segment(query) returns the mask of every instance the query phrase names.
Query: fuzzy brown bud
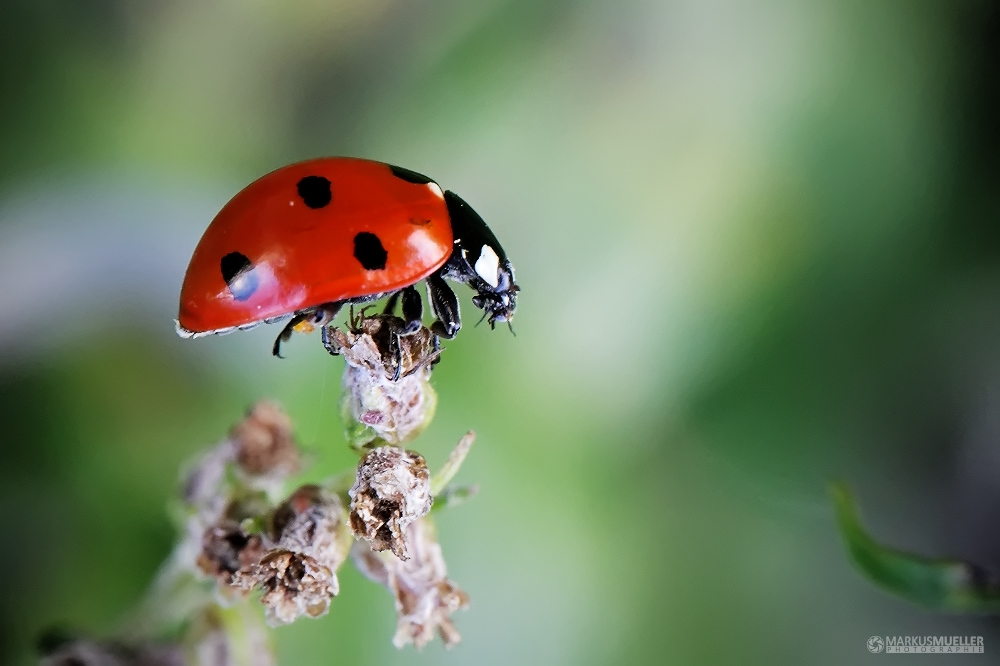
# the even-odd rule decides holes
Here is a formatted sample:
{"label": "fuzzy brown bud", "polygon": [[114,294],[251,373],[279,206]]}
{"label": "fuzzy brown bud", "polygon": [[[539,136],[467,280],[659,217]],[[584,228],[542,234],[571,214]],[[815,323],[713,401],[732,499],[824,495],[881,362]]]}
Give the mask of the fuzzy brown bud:
{"label": "fuzzy brown bud", "polygon": [[233,585],[233,576],[242,569],[250,567],[259,562],[266,552],[261,536],[246,534],[236,521],[225,519],[205,530],[202,541],[202,549],[196,560],[197,565],[205,574],[216,577],[220,584],[228,586]]}
{"label": "fuzzy brown bud", "polygon": [[378,551],[389,549],[402,560],[408,558],[404,528],[427,513],[431,509],[430,475],[424,458],[417,453],[390,446],[383,446],[370,451],[362,460],[359,466],[356,480],[349,492],[351,499],[350,525],[356,537],[368,541],[372,549]]}
{"label": "fuzzy brown bud", "polygon": [[276,509],[272,522],[272,530],[279,548],[312,557],[320,564],[335,571],[347,557],[352,538],[346,524],[347,516],[338,497],[324,491],[317,485],[307,485],[301,487]]}
{"label": "fuzzy brown bud", "polygon": [[236,461],[244,472],[252,476],[287,476],[297,470],[299,465],[299,454],[294,440],[292,423],[289,417],[277,404],[267,401],[260,401],[253,406],[247,416],[230,430],[230,438],[234,444]]}
{"label": "fuzzy brown bud", "polygon": [[266,545],[262,536],[250,533],[244,526],[246,520],[251,524],[270,512],[271,507],[263,493],[249,493],[239,500],[230,501],[212,523],[201,522],[209,515],[195,515],[189,520],[188,529],[190,536],[200,541],[194,562],[204,574],[215,577],[221,585],[232,586],[235,573],[257,563],[266,552]]}
{"label": "fuzzy brown bud", "polygon": [[318,486],[303,486],[274,511],[272,535],[274,546],[258,563],[237,572],[233,578],[235,585],[245,590],[258,586],[264,591],[261,600],[267,610],[268,621],[272,624],[290,623],[301,615],[319,617],[328,611],[331,599],[338,593],[340,585],[335,572],[346,558],[350,547],[351,535],[346,526],[346,513],[337,497],[324,493]]}
{"label": "fuzzy brown bud", "polygon": [[328,568],[318,563],[314,558],[284,550],[274,550],[267,555],[247,574],[238,574],[237,582],[251,587],[257,585],[262,589],[261,603],[265,606],[268,623],[274,625],[290,623],[302,615],[317,618],[328,612],[331,599],[340,591],[336,575]]}
{"label": "fuzzy brown bud", "polygon": [[352,557],[358,569],[370,579],[387,587],[394,596],[398,619],[396,632],[392,642],[398,649],[411,642],[419,649],[432,639],[436,630],[448,648],[461,641],[461,637],[449,618],[457,610],[467,608],[469,601],[467,594],[447,578],[447,571],[440,546],[437,542],[432,524],[425,518],[410,524],[407,529],[410,559],[403,561],[388,553],[375,553],[359,542],[352,550]]}

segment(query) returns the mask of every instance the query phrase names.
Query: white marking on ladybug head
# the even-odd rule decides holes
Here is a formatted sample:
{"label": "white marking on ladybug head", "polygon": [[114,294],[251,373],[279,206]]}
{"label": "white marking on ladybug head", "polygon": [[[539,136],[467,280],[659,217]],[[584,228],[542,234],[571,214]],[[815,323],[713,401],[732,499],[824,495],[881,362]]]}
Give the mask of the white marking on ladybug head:
{"label": "white marking on ladybug head", "polygon": [[474,268],[476,272],[482,279],[495,288],[499,285],[499,258],[495,251],[488,245],[483,245],[480,255],[475,264]]}
{"label": "white marking on ladybug head", "polygon": [[427,183],[427,185],[435,195],[443,200],[444,196],[443,192],[438,184],[432,181],[432,182]]}

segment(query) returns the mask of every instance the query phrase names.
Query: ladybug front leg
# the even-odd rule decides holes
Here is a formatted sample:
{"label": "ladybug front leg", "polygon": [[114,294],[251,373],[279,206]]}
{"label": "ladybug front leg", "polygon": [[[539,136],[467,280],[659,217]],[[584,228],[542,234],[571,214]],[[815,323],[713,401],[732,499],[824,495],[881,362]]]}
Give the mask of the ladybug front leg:
{"label": "ladybug front leg", "polygon": [[382,313],[388,315],[393,315],[401,295],[402,298],[402,314],[406,324],[398,331],[398,335],[410,335],[421,329],[423,312],[422,301],[418,291],[412,285],[389,295]]}
{"label": "ladybug front leg", "polygon": [[300,313],[292,317],[283,328],[273,343],[272,351],[272,355],[278,358],[284,358],[279,351],[282,344],[289,341],[296,327],[312,315],[312,311],[307,313]]}
{"label": "ladybug front leg", "polygon": [[409,335],[417,332],[421,328],[423,313],[422,300],[419,293],[412,285],[402,290],[402,313],[405,323],[404,327],[400,332],[401,335]]}
{"label": "ladybug front leg", "polygon": [[400,337],[403,329],[398,329],[393,331],[389,338],[388,350],[393,360],[394,366],[394,371],[391,380],[394,382],[400,379],[403,360],[402,355],[402,346],[400,342]]}
{"label": "ladybug front leg", "polygon": [[449,339],[454,338],[460,329],[461,325],[459,306],[457,296],[438,271],[427,278],[426,281],[431,308],[436,319],[431,329],[436,335]]}
{"label": "ladybug front leg", "polygon": [[395,292],[391,293],[387,299],[383,311],[383,315],[393,315],[395,311],[401,292],[396,290]]}
{"label": "ladybug front leg", "polygon": [[326,326],[339,312],[343,304],[342,302],[331,302],[316,308],[302,311],[292,317],[275,340],[271,353],[278,358],[283,358],[280,353],[280,345],[289,340],[293,332],[311,332],[317,326],[322,327],[325,333]]}
{"label": "ladybug front leg", "polygon": [[327,326],[323,326],[321,330],[321,342],[330,355],[339,356],[340,352],[338,347],[331,337],[330,333],[331,327]]}

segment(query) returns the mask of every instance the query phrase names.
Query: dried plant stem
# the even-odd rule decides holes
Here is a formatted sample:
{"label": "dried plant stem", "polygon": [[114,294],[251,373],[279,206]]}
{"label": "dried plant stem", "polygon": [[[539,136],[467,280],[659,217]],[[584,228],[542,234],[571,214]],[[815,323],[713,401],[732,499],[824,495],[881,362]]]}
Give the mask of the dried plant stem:
{"label": "dried plant stem", "polygon": [[[342,406],[349,446],[361,454],[359,464],[316,485],[302,485],[286,495],[285,482],[302,467],[289,416],[273,402],[260,402],[187,472],[175,514],[181,538],[141,601],[110,641],[75,640],[59,646],[44,659],[45,666],[178,666],[273,666],[275,659],[264,617],[271,626],[326,614],[339,590],[338,569],[349,557],[365,575],[388,588],[394,596],[398,620],[393,642],[398,648],[410,643],[420,648],[438,633],[448,648],[461,641],[450,616],[470,603],[467,594],[448,578],[443,555],[428,513],[472,496],[477,487],[449,487],[476,438],[471,430],[463,436],[438,473],[432,474],[421,454],[400,446],[416,437],[431,420],[437,399],[428,379],[441,351],[435,336],[425,328],[406,336],[396,335],[403,322],[387,314],[356,319],[347,333],[335,329],[331,337],[346,360]],[[253,593],[265,611],[245,602]]]}

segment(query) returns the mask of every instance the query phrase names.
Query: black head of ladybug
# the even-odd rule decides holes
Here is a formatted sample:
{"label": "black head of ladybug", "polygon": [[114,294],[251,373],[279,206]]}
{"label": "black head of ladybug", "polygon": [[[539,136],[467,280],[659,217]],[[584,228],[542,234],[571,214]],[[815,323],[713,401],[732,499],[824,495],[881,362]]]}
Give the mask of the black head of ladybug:
{"label": "black head of ladybug", "polygon": [[513,268],[498,240],[477,212],[457,195],[447,190],[444,195],[452,225],[455,245],[454,251],[445,268],[447,277],[468,283],[478,293],[473,298],[473,305],[483,310],[491,326],[498,322],[510,322],[516,309],[516,297],[519,289],[514,280]]}
{"label": "black head of ladybug", "polygon": [[492,328],[498,322],[510,323],[516,308],[516,297],[519,287],[514,283],[507,289],[494,292],[481,292],[472,298],[473,304],[478,308],[484,310],[484,316],[488,316],[488,322]]}

